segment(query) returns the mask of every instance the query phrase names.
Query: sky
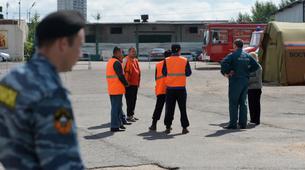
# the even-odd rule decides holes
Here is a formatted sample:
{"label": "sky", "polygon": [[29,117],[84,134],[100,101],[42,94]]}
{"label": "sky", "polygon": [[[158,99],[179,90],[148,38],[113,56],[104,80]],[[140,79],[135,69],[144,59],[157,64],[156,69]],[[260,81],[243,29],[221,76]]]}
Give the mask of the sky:
{"label": "sky", "polygon": [[[256,0],[87,0],[87,20],[90,22],[96,22],[95,17],[97,13],[101,13],[101,18],[99,22],[133,22],[134,19],[139,19],[141,14],[148,14],[151,22],[158,20],[229,20],[236,17],[239,12],[245,13],[246,12],[250,13],[252,7]],[[27,15],[31,5],[35,2],[34,6],[31,10],[31,16],[36,12],[42,17],[46,16],[48,14],[57,10],[57,0],[21,0],[21,19],[27,19]],[[6,3],[9,2],[8,15],[9,19],[19,19],[18,4],[19,0],[0,0],[0,6],[3,6],[3,13],[6,18]],[[281,1],[279,0],[258,0],[261,1],[271,1],[277,4]]]}

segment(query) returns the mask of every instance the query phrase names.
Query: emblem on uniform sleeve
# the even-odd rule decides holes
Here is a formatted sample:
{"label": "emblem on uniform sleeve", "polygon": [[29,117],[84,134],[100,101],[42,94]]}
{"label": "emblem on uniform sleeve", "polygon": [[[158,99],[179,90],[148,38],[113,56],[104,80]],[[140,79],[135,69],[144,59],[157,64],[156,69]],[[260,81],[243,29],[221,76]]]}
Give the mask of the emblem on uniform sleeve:
{"label": "emblem on uniform sleeve", "polygon": [[60,108],[55,114],[54,121],[55,121],[54,125],[56,130],[61,134],[65,135],[70,133],[72,128],[73,119],[72,115],[67,109],[63,108]]}
{"label": "emblem on uniform sleeve", "polygon": [[1,85],[0,83],[0,103],[9,108],[13,109],[15,107],[16,103],[17,93],[18,95],[17,91],[7,86]]}

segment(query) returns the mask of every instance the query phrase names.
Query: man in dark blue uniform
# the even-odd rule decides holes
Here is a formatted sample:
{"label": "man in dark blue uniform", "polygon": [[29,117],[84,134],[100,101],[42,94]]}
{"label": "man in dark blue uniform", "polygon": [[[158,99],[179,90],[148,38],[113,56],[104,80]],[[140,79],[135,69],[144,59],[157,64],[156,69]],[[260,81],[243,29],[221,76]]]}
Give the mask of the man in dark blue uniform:
{"label": "man in dark blue uniform", "polygon": [[77,61],[81,53],[81,46],[84,41],[84,31],[85,21],[79,13],[70,11],[62,11],[50,14],[39,23],[36,30],[37,46],[37,52],[33,58],[24,65],[11,71],[0,82],[0,161],[6,169],[20,169],[24,170],[35,169],[50,169],[80,170],[84,168],[80,155],[77,137],[77,132],[71,103],[68,97],[68,92],[63,86],[60,77],[58,73],[70,71]]}
{"label": "man in dark blue uniform", "polygon": [[[248,89],[249,74],[259,69],[259,64],[249,55],[242,50],[243,46],[243,41],[239,39],[234,41],[234,46],[235,52],[232,53],[225,57],[221,63],[221,73],[229,79],[229,104],[230,120],[229,124],[224,128],[229,129],[237,129],[237,121],[241,129],[245,129],[247,126],[247,105],[246,101]],[[239,112],[239,118],[237,117]]]}

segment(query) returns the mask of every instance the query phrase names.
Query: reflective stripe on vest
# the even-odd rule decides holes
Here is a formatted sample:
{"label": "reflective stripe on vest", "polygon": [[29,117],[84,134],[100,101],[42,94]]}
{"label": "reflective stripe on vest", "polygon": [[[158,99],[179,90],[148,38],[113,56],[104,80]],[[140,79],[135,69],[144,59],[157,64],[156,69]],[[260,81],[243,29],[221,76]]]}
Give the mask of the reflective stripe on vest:
{"label": "reflective stripe on vest", "polygon": [[119,79],[113,67],[115,62],[120,60],[113,58],[111,58],[108,62],[106,68],[106,76],[108,87],[108,94],[111,95],[120,95],[125,94],[125,88],[121,81]]}
{"label": "reflective stripe on vest", "polygon": [[118,77],[117,75],[112,75],[110,76],[106,76],[107,79],[119,78]]}
{"label": "reflective stripe on vest", "polygon": [[163,75],[162,71],[164,63],[164,61],[162,61],[156,64],[156,80],[155,93],[157,96],[160,95],[166,94],[166,89],[165,78],[167,77],[163,76]]}
{"label": "reflective stripe on vest", "polygon": [[181,76],[185,76],[185,73],[170,73],[166,76],[178,77]]}
{"label": "reflective stripe on vest", "polygon": [[166,81],[165,82],[167,87],[185,87],[186,85],[186,77],[185,72],[187,61],[187,59],[183,57],[179,56],[170,56],[172,57],[168,57],[165,61],[166,61],[167,73]]}

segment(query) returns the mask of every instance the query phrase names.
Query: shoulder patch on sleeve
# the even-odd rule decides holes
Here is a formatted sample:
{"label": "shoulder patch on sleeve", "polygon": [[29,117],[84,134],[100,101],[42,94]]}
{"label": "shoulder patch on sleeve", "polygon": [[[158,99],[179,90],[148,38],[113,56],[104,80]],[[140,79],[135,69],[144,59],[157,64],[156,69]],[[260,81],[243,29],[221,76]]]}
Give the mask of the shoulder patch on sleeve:
{"label": "shoulder patch on sleeve", "polygon": [[58,133],[63,134],[61,135],[66,135],[70,133],[72,129],[73,119],[72,113],[68,111],[68,110],[64,108],[59,108],[54,115],[54,126]]}
{"label": "shoulder patch on sleeve", "polygon": [[0,84],[0,103],[11,109],[14,109],[16,105],[16,100],[18,93],[17,91],[10,87],[2,84]]}

